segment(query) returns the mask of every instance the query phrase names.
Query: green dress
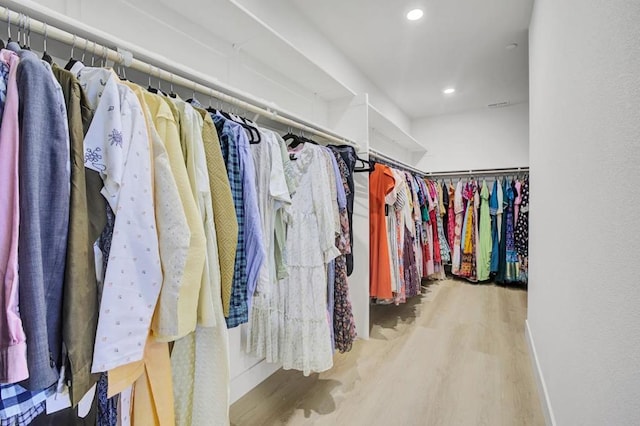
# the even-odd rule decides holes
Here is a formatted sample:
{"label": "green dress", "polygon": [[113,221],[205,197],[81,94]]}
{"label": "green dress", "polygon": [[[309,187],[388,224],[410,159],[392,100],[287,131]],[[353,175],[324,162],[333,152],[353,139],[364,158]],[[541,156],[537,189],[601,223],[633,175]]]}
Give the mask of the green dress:
{"label": "green dress", "polygon": [[477,267],[477,273],[478,281],[484,281],[489,279],[492,247],[491,222],[489,203],[489,198],[490,194],[485,180],[483,181],[480,193],[481,201],[480,208],[479,239],[479,243]]}

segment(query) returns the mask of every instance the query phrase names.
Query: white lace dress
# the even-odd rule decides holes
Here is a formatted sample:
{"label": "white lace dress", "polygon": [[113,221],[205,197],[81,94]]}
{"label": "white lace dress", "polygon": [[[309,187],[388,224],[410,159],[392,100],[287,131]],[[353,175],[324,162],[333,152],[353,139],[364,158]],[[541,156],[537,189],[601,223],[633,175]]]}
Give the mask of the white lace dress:
{"label": "white lace dress", "polygon": [[253,296],[252,309],[247,334],[247,352],[251,353],[260,358],[266,358],[267,362],[275,363],[280,361],[280,345],[283,338],[284,329],[282,323],[284,311],[278,291],[275,251],[276,242],[275,238],[276,216],[278,210],[290,205],[291,199],[286,181],[283,161],[279,142],[275,133],[268,130],[261,130],[262,142],[250,146],[255,166],[257,192],[265,246],[266,256],[259,274],[256,290]]}
{"label": "white lace dress", "polygon": [[283,341],[281,347],[281,359],[284,369],[297,369],[308,375],[313,372],[322,372],[332,367],[333,362],[330,331],[331,324],[327,314],[327,279],[326,264],[341,254],[335,245],[336,230],[332,205],[336,202],[331,196],[330,180],[321,148],[308,143],[303,145],[301,150],[295,153],[296,159],[293,163],[294,175],[298,183],[290,209],[291,221],[287,232],[286,257],[289,268],[289,277],[278,283],[281,307],[283,307]]}

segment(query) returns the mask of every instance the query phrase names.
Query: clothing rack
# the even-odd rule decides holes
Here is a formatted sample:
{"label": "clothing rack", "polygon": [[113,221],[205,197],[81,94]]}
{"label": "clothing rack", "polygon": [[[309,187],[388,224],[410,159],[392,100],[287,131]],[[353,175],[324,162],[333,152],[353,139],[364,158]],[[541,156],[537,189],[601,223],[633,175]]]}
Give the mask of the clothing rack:
{"label": "clothing rack", "polygon": [[390,166],[396,168],[415,174],[422,177],[426,177],[426,173],[404,163],[374,149],[370,148],[369,151],[369,158],[373,157],[375,159],[379,162]]}
{"label": "clothing rack", "polygon": [[434,172],[425,173],[426,177],[433,178],[458,177],[462,177],[469,176],[467,177],[484,176],[496,176],[515,175],[525,173],[529,173],[529,167],[516,167],[512,168],[483,169],[460,171]]}
{"label": "clothing rack", "polygon": [[116,65],[133,69],[163,81],[183,87],[217,99],[251,113],[261,116],[283,125],[298,129],[330,142],[341,145],[349,145],[360,151],[359,144],[320,126],[314,124],[278,107],[274,104],[226,85],[211,77],[187,67],[178,65],[169,59],[84,24],[29,0],[0,0],[0,4],[5,8],[0,12],[0,19],[8,23],[10,32],[13,26],[14,36],[19,26],[27,34],[36,33],[44,36],[45,40],[52,39],[79,49],[84,52],[112,62]]}

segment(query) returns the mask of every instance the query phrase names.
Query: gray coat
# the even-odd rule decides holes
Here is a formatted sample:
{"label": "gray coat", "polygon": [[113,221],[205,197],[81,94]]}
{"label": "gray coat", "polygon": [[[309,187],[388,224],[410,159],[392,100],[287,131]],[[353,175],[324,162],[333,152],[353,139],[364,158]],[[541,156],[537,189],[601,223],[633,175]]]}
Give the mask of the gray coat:
{"label": "gray coat", "polygon": [[19,52],[21,60],[17,70],[19,102],[20,146],[19,163],[20,217],[18,254],[19,270],[19,307],[27,340],[27,357],[30,378],[22,384],[29,389],[36,390],[48,387],[57,381],[61,359],[61,315],[69,217],[70,178],[68,170],[69,154],[65,106],[60,101],[59,93],[50,71],[33,52],[23,50]]}

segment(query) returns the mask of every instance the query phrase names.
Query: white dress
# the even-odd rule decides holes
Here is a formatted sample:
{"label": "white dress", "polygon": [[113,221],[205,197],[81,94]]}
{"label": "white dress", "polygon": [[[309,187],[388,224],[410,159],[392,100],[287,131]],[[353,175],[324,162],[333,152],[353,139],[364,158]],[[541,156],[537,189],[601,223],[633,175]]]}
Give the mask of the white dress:
{"label": "white dress", "polygon": [[280,361],[279,352],[280,345],[284,330],[282,326],[283,311],[278,293],[275,251],[276,249],[275,232],[276,212],[292,203],[285,177],[284,165],[280,151],[280,145],[275,133],[269,130],[261,130],[262,142],[250,146],[255,166],[256,178],[256,185],[266,256],[259,273],[256,290],[254,294],[247,336],[247,352],[254,354],[260,358],[266,358],[267,362],[274,363]]}
{"label": "white dress", "polygon": [[333,361],[329,319],[327,315],[327,279],[326,264],[341,254],[335,245],[336,232],[332,204],[336,202],[331,196],[330,180],[321,148],[307,143],[295,155],[297,160],[293,161],[294,176],[298,180],[297,190],[293,197],[290,209],[291,221],[287,232],[286,257],[289,268],[289,277],[278,283],[283,315],[284,339],[281,350],[281,358],[284,369],[297,369],[308,375],[313,372],[322,372],[332,367]]}

